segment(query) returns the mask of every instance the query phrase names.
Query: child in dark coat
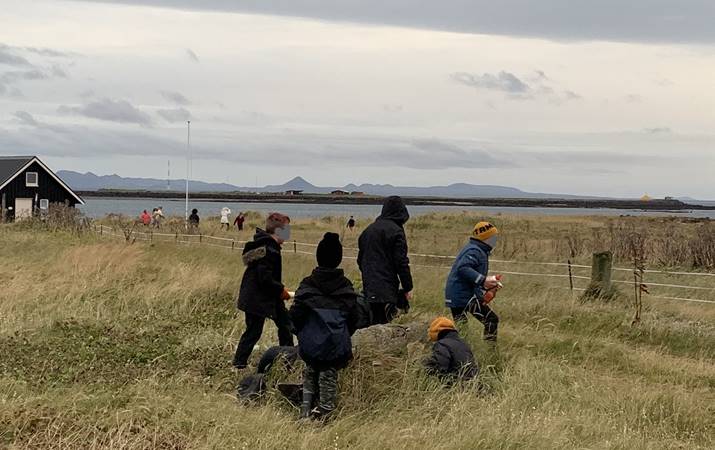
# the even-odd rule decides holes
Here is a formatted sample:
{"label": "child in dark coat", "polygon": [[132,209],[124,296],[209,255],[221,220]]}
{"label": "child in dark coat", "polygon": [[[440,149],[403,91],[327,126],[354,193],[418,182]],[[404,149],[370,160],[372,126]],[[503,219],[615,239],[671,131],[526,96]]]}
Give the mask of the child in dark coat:
{"label": "child in dark coat", "polygon": [[[311,275],[302,281],[296,293],[294,303],[289,312],[299,343],[299,355],[306,365],[303,384],[303,399],[301,409],[301,418],[324,417],[336,408],[337,392],[337,371],[347,366],[353,356],[351,337],[358,325],[359,315],[357,304],[357,294],[339,266],[342,259],[342,246],[336,233],[326,233],[317,250],[317,258],[318,266]],[[320,400],[317,408],[313,409],[315,399]]]}
{"label": "child in dark coat", "polygon": [[475,360],[471,349],[468,344],[461,339],[453,321],[445,317],[437,317],[430,325],[428,333],[430,340],[436,342],[433,346],[432,353],[425,363],[428,372],[438,376],[446,381],[463,380],[469,380],[477,376],[479,372],[479,367]]}
{"label": "child in dark coat", "polygon": [[287,309],[284,302],[291,297],[282,282],[282,269],[281,246],[290,236],[290,220],[287,216],[277,213],[273,213],[266,219],[266,230],[257,229],[253,240],[245,245],[243,252],[243,262],[246,268],[242,279],[237,301],[238,310],[244,311],[246,327],[239,341],[232,364],[238,369],[245,369],[253,349],[261,337],[266,319],[273,319],[278,329],[279,346],[293,346],[293,336],[291,332]]}

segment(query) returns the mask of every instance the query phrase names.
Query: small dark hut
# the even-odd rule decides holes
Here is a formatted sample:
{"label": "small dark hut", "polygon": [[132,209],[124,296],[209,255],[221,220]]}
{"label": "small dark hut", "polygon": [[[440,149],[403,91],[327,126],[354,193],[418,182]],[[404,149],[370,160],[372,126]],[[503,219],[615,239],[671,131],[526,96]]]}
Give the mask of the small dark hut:
{"label": "small dark hut", "polygon": [[78,204],[84,204],[84,201],[36,156],[0,156],[0,220],[11,220],[26,218],[47,211],[51,204],[62,204],[72,207]]}

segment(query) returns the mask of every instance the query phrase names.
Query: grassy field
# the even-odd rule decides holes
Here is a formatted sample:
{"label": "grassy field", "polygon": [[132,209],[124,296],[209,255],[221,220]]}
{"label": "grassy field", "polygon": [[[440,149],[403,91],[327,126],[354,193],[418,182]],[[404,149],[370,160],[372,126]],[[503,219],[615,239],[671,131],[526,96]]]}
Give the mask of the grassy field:
{"label": "grassy field", "polygon": [[[271,392],[261,404],[243,405],[235,399],[235,387],[242,374],[234,372],[229,363],[243,324],[232,299],[243,273],[238,252],[207,246],[184,246],[166,242],[127,244],[120,239],[60,231],[47,233],[17,224],[0,228],[0,448],[233,448],[258,449],[565,448],[715,448],[715,305],[646,299],[642,324],[631,328],[630,286],[623,285],[624,296],[612,303],[581,303],[569,293],[567,279],[509,276],[493,307],[502,317],[498,353],[490,352],[481,341],[481,325],[472,319],[462,330],[485,369],[478,384],[445,389],[423,375],[419,366],[430,345],[418,342],[397,353],[360,352],[352,366],[341,373],[340,412],[335,420],[324,425],[298,423],[296,411]],[[692,271],[708,270],[708,245],[714,241],[713,225],[661,219],[609,218],[524,218],[492,217],[505,234],[494,257],[527,261],[587,261],[592,250],[614,249],[619,265],[628,265],[628,247],[635,233],[646,237],[648,267],[669,267]],[[412,251],[448,255],[458,250],[477,215],[419,217],[408,224],[408,238]],[[444,312],[442,292],[446,270],[432,267],[449,261],[413,257],[416,292],[413,311],[400,322],[426,321]],[[324,231],[342,229],[343,217],[295,223],[294,234],[299,242],[316,242]],[[314,258],[285,250],[284,281],[292,288],[311,270]],[[560,267],[494,264],[496,270],[564,272]],[[202,224],[204,233],[247,240],[251,233],[219,232],[216,222]],[[690,282],[715,288],[715,276],[686,279],[663,276],[662,282]],[[663,287],[662,295],[713,298],[713,291],[685,292]],[[277,342],[273,325],[269,323],[260,344],[264,348]],[[353,261],[343,262],[350,278],[360,280]],[[357,235],[346,234],[345,247],[354,247]],[[679,255],[676,262],[667,259],[668,252]]]}

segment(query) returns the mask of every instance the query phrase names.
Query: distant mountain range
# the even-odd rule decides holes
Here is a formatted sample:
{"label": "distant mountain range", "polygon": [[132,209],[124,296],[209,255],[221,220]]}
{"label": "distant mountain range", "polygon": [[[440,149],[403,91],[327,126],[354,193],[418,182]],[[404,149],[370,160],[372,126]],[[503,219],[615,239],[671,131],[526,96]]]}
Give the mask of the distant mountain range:
{"label": "distant mountain range", "polygon": [[[258,188],[254,187],[242,187],[224,183],[210,183],[198,181],[190,181],[189,189],[193,192],[245,192],[278,193],[293,190],[299,190],[305,193],[326,194],[336,190],[351,192],[357,191],[369,195],[383,196],[394,195],[417,197],[466,198],[553,198],[574,199],[597,198],[563,194],[531,193],[510,187],[491,185],[477,185],[458,183],[445,186],[418,187],[396,186],[385,184],[350,184],[340,187],[321,187],[313,185],[301,177],[297,177],[281,185],[270,185]],[[120,190],[169,191],[184,191],[186,181],[181,179],[170,180],[168,187],[167,180],[147,178],[127,178],[116,175],[99,176],[89,172],[84,174],[62,170],[57,173],[72,188],[79,191],[94,191],[110,189]]]}

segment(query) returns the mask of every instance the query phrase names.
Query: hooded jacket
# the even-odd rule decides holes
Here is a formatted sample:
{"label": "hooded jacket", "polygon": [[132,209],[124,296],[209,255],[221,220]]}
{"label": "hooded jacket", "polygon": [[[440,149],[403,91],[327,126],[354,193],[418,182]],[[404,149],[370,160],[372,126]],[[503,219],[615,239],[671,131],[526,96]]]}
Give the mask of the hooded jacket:
{"label": "hooded jacket", "polygon": [[283,307],[281,297],[284,287],[281,281],[282,277],[281,247],[271,235],[261,229],[257,229],[252,242],[247,243],[243,250],[243,262],[246,267],[241,284],[237,301],[237,308],[245,312],[263,317],[275,318],[278,305]]}
{"label": "hooded jacket", "polygon": [[296,293],[294,302],[289,312],[298,340],[299,356],[309,365],[319,370],[327,368],[344,368],[353,357],[351,336],[357,328],[359,320],[359,314],[357,306],[357,294],[341,269],[332,269],[317,267],[311,275],[302,281]]}
{"label": "hooded jacket", "polygon": [[488,258],[492,248],[487,244],[471,237],[469,242],[460,252],[456,258],[447,279],[445,290],[445,303],[448,308],[463,308],[467,306],[471,299],[475,297],[482,302],[485,292],[483,284],[489,270],[489,262]]}
{"label": "hooded jacket", "polygon": [[403,227],[409,218],[409,214],[403,201],[399,196],[388,197],[383,206],[381,215],[363,231],[359,238],[358,264],[362,274],[363,287],[365,295],[369,302],[378,303],[398,303],[400,284],[405,292],[413,290],[413,283],[409,265],[408,250],[405,232]]}
{"label": "hooded jacket", "polygon": [[438,339],[433,346],[433,350],[431,355],[424,363],[428,371],[432,374],[447,378],[456,378],[462,380],[468,380],[477,376],[479,372],[479,367],[468,344],[464,342],[456,330],[447,330],[440,332]]}

